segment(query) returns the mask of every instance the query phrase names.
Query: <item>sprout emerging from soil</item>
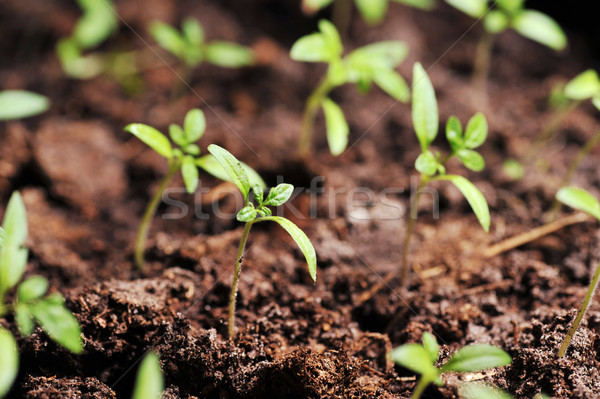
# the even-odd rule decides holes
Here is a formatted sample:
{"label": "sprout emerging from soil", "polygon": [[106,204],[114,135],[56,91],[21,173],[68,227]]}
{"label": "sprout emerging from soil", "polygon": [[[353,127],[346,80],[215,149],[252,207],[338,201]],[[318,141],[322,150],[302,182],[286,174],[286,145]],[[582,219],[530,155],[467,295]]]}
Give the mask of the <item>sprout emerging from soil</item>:
{"label": "sprout emerging from soil", "polygon": [[42,95],[28,91],[18,90],[7,90],[3,91],[0,91],[0,120],[8,120],[19,119],[37,115],[46,111],[47,111],[50,106],[50,102],[48,98]]}
{"label": "sprout emerging from soil", "polygon": [[160,365],[160,360],[157,354],[152,351],[145,355],[138,370],[135,383],[132,399],[160,399],[164,389],[164,381]]}
{"label": "sprout emerging from soil", "polygon": [[[48,288],[48,281],[42,276],[31,276],[21,282],[27,263],[28,251],[25,246],[28,233],[26,211],[19,192],[14,192],[9,201],[0,230],[0,318],[8,313],[13,313],[19,332],[25,336],[32,335],[36,321],[48,335],[59,344],[74,353],[82,353],[83,345],[80,328],[77,319],[65,305],[62,295],[55,293],[46,295]],[[18,372],[19,357],[15,340],[10,331],[0,326],[0,398],[8,392]],[[6,294],[16,287],[16,297],[14,303],[6,303]]]}
{"label": "sprout emerging from soil", "polygon": [[[572,187],[564,187],[558,191],[556,197],[560,202],[591,215],[600,221],[600,202],[585,190]],[[598,265],[590,283],[589,287],[576,317],[572,325],[560,347],[558,353],[558,357],[563,357],[565,354],[571,341],[577,330],[588,308],[600,280],[600,265]]]}
{"label": "sprout emerging from soil", "polygon": [[[242,262],[245,247],[251,226],[255,223],[265,221],[272,221],[277,223],[289,233],[305,256],[311,278],[316,282],[316,254],[312,244],[304,232],[289,220],[278,216],[273,216],[269,206],[280,206],[287,202],[294,190],[292,185],[283,183],[271,189],[265,199],[263,187],[257,184],[252,185],[245,170],[239,161],[228,151],[212,143],[207,150],[215,157],[241,192],[244,198],[245,206],[237,213],[237,220],[245,223],[234,267],[234,273],[229,302],[228,327],[228,335],[230,339],[234,337],[235,327],[235,307]],[[255,199],[253,204],[252,197]],[[249,196],[251,191],[253,195]]]}
{"label": "sprout emerging from soil", "polygon": [[342,58],[343,48],[340,36],[335,26],[326,20],[320,20],[319,25],[320,32],[301,37],[291,48],[291,58],[298,61],[328,63],[327,73],[307,101],[303,116],[298,152],[305,157],[310,150],[314,120],[320,107],[324,111],[328,144],[332,155],[339,155],[347,148],[349,128],[342,110],[329,96],[330,91],[347,83],[354,83],[362,93],[368,92],[373,82],[395,99],[405,103],[409,101],[410,91],[406,82],[394,69],[406,58],[408,47],[404,43],[397,41],[384,41],[361,47]]}
{"label": "sprout emerging from soil", "polygon": [[[172,123],[169,128],[169,135],[171,139],[179,148],[174,148],[171,142],[165,135],[153,127],[140,123],[136,123],[126,126],[125,130],[133,134],[168,161],[168,171],[148,205],[145,211],[136,237],[134,253],[136,267],[141,270],[144,266],[144,250],[150,224],[165,190],[177,172],[181,171],[187,193],[195,193],[199,183],[198,167],[221,180],[230,180],[213,156],[209,155],[200,156],[200,148],[196,143],[204,134],[206,127],[206,122],[204,114],[200,109],[192,109],[185,116],[183,127]],[[246,165],[243,166],[254,183],[265,187],[265,184],[257,173]]]}
{"label": "sprout emerging from soil", "polygon": [[433,383],[443,386],[442,374],[448,372],[465,373],[505,366],[511,363],[512,359],[505,351],[495,346],[484,344],[474,344],[463,347],[457,351],[444,363],[436,367],[439,357],[440,347],[432,333],[424,332],[422,338],[422,344],[405,344],[393,350],[390,355],[391,359],[398,364],[421,375],[412,396],[413,399],[420,398],[427,386]]}

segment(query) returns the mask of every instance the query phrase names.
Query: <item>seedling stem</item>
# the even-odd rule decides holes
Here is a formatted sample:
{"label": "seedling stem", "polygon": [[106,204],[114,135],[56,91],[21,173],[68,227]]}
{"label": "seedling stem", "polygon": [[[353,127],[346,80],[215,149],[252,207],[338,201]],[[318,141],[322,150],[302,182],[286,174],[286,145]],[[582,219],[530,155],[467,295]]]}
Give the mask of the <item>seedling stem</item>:
{"label": "seedling stem", "polygon": [[474,69],[472,79],[472,84],[478,97],[481,99],[486,99],[486,89],[490,63],[494,40],[494,35],[485,30],[482,35],[478,43],[475,56],[474,65]]}
{"label": "seedling stem", "polygon": [[313,93],[311,94],[306,103],[306,107],[303,115],[301,136],[299,140],[298,151],[299,155],[303,157],[308,155],[310,151],[313,129],[315,117],[323,101],[327,96],[333,87],[326,76],[319,84]]}
{"label": "seedling stem", "polygon": [[236,301],[239,281],[244,252],[248,236],[253,222],[247,222],[245,225],[240,242],[234,268],[234,272],[230,295],[229,301],[228,324],[228,334],[229,338],[233,338],[235,331],[235,324],[234,326],[235,315]]}

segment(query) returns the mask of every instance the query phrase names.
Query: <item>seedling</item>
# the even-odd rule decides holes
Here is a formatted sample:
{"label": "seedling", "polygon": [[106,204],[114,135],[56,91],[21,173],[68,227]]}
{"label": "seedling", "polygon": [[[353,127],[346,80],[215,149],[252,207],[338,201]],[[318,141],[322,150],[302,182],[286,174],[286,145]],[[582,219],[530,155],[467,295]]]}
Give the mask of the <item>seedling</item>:
{"label": "seedling", "polygon": [[[306,258],[309,273],[312,279],[316,282],[316,254],[312,244],[304,232],[288,219],[277,216],[272,216],[272,212],[268,207],[275,207],[280,206],[287,202],[294,190],[293,185],[282,183],[271,189],[265,199],[262,185],[252,184],[242,164],[228,151],[212,143],[207,149],[217,160],[241,192],[244,198],[245,205],[238,213],[236,217],[238,221],[245,223],[236,258],[232,286],[229,299],[228,330],[228,335],[231,340],[235,332],[235,310],[237,293],[244,251],[250,230],[254,223],[266,221],[276,222],[290,234]],[[249,194],[252,190],[252,198]]]}
{"label": "seedling", "polygon": [[[58,293],[46,295],[48,288],[48,282],[43,276],[31,276],[21,282],[27,263],[28,252],[25,246],[28,233],[26,211],[19,192],[14,192],[9,201],[0,231],[0,317],[12,312],[19,332],[25,336],[31,335],[37,322],[48,335],[59,344],[74,353],[81,353],[83,349],[80,327],[76,318],[64,304],[64,298]],[[10,331],[0,326],[0,396],[1,397],[8,392],[18,372],[19,357],[16,342]],[[11,289],[16,289],[16,300],[12,303],[6,303],[6,295]]]}
{"label": "seedling", "polygon": [[6,90],[4,91],[0,91],[0,120],[9,120],[20,119],[36,115],[47,111],[50,106],[50,102],[48,98],[42,95],[28,91],[18,90]]}
{"label": "seedling", "polygon": [[[496,386],[483,382],[476,381],[472,382],[467,382],[460,385],[458,389],[458,395],[464,399],[512,399],[515,397]],[[540,392],[533,397],[533,399],[552,399],[547,395]]]}
{"label": "seedling", "polygon": [[447,3],[470,16],[479,20],[483,20],[484,32],[477,47],[473,77],[473,84],[480,92],[484,91],[488,73],[493,44],[494,36],[508,29],[512,29],[525,37],[542,44],[557,51],[563,50],[567,45],[567,37],[557,22],[547,15],[535,10],[524,9],[524,0],[445,0]]}
{"label": "seedling", "polygon": [[160,361],[158,355],[152,351],[145,355],[138,370],[135,383],[132,399],[161,399],[164,388],[164,381],[160,365]]}
{"label": "seedling", "polygon": [[432,333],[424,332],[422,338],[422,344],[405,344],[393,350],[390,355],[391,359],[398,364],[421,375],[416,387],[412,395],[413,399],[420,398],[427,386],[433,383],[443,387],[442,374],[447,372],[466,373],[479,371],[491,368],[501,367],[510,364],[512,359],[505,351],[495,346],[484,344],[474,344],[463,347],[456,352],[444,363],[436,367],[439,357],[440,347]]}
{"label": "seedling", "polygon": [[[584,212],[594,217],[600,221],[600,202],[588,192],[582,189],[571,187],[563,187],[557,193],[556,198],[561,202],[576,209]],[[558,352],[558,357],[563,357],[587,310],[600,280],[600,264],[596,269],[584,299],[576,317],[571,327],[561,345]]]}
{"label": "seedling", "polygon": [[[168,171],[148,205],[145,211],[136,237],[134,253],[135,263],[140,271],[144,266],[144,250],[150,224],[162,197],[163,192],[177,173],[181,171],[187,193],[195,193],[199,183],[198,167],[202,169],[208,173],[222,180],[228,180],[228,176],[221,167],[211,155],[200,156],[200,148],[196,143],[204,134],[206,127],[206,122],[204,114],[200,109],[193,109],[186,114],[183,127],[172,123],[169,128],[169,135],[172,142],[162,133],[156,129],[148,125],[137,123],[126,126],[125,130],[133,134],[168,161]],[[246,165],[243,166],[254,183],[264,187],[264,183],[258,174]],[[173,144],[177,145],[180,148],[173,148]]]}
{"label": "seedling", "polygon": [[320,32],[305,36],[296,41],[291,50],[291,58],[298,61],[313,62],[323,62],[329,64],[327,73],[307,101],[303,116],[301,133],[298,149],[299,155],[306,156],[310,149],[314,121],[317,111],[322,107],[325,117],[328,144],[332,155],[339,155],[347,148],[349,128],[341,108],[332,100],[328,97],[331,90],[347,83],[355,83],[361,92],[366,93],[370,88],[373,82],[395,99],[402,102],[408,102],[410,91],[404,79],[394,70],[404,59],[409,49],[404,43],[397,41],[390,41],[380,42],[362,47],[342,58],[343,46],[337,29],[329,22],[323,19],[319,23]]}

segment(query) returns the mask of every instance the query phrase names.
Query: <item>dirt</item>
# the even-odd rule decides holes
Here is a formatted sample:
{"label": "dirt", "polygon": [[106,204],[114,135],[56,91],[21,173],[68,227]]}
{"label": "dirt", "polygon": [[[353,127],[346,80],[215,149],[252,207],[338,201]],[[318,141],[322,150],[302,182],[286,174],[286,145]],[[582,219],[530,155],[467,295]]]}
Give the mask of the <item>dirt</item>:
{"label": "dirt", "polygon": [[[296,1],[117,1],[117,10],[127,23],[100,51],[131,49],[148,52],[142,40],[152,43],[144,27],[156,17],[175,24],[189,14],[201,20],[208,38],[233,40],[255,48],[260,65],[233,71],[206,65],[195,68],[181,97],[171,100],[177,63],[166,55],[167,66],[150,56],[152,67],[142,71],[143,88],[131,97],[108,75],[81,82],[64,77],[53,50],[57,38],[68,34],[78,16],[76,6],[67,0],[54,2],[6,0],[0,8],[0,25],[5,38],[0,48],[0,88],[27,88],[51,96],[52,108],[40,117],[0,124],[0,201],[5,204],[12,190],[21,190],[28,213],[30,259],[27,273],[47,276],[53,291],[62,292],[82,327],[86,350],[78,357],[59,347],[38,328],[30,338],[19,337],[20,372],[9,398],[129,398],[139,360],[149,348],[158,351],[167,386],[165,398],[409,398],[416,383],[415,374],[390,362],[386,354],[400,344],[419,341],[424,330],[435,333],[442,347],[442,362],[459,347],[475,342],[500,346],[514,358],[511,366],[463,376],[445,375],[445,387],[429,386],[423,398],[454,398],[462,380],[486,380],[523,399],[543,391],[556,398],[600,398],[600,305],[593,303],[565,358],[557,359],[556,351],[575,315],[600,254],[600,231],[594,223],[575,224],[540,240],[488,259],[482,254],[488,245],[542,224],[566,166],[581,144],[599,128],[593,109],[584,104],[567,119],[557,137],[545,148],[541,162],[520,181],[511,180],[501,171],[504,159],[521,156],[552,114],[545,101],[554,84],[566,80],[587,67],[581,44],[576,41],[571,54],[558,55],[509,31],[497,38],[489,80],[487,103],[471,104],[470,67],[481,27],[466,32],[473,22],[443,5],[428,14],[393,3],[382,26],[370,29],[355,15],[346,41],[349,49],[378,40],[405,40],[411,51],[399,70],[408,79],[415,60],[424,63],[436,88],[442,121],[455,114],[464,122],[477,110],[486,113],[490,127],[489,139],[481,149],[487,168],[481,173],[466,172],[454,162],[448,169],[467,176],[481,189],[492,209],[492,229],[485,235],[458,190],[438,183],[440,217],[431,214],[432,199],[425,195],[410,252],[414,271],[409,286],[403,290],[396,279],[363,303],[359,296],[399,265],[414,162],[419,150],[407,105],[396,103],[376,88],[364,97],[351,87],[338,88],[332,95],[344,110],[351,128],[349,151],[336,159],[328,153],[322,115],[317,118],[312,159],[300,160],[295,154],[303,104],[324,71],[323,65],[293,63],[286,54],[295,39],[314,30],[316,19],[303,17]],[[253,228],[244,261],[237,306],[236,337],[228,341],[225,321],[233,264],[242,226],[231,218],[218,218],[211,203],[233,216],[240,200],[227,185],[202,174],[201,195],[189,196],[178,190],[169,195],[175,202],[161,204],[148,240],[146,269],[140,273],[133,265],[133,240],[143,209],[167,169],[164,160],[122,129],[130,122],[144,122],[165,131],[195,106],[205,109],[208,128],[200,143],[203,151],[212,142],[223,146],[260,172],[270,186],[285,180],[302,189],[284,213],[309,235],[318,253],[318,280],[313,285],[300,252],[280,227],[266,225]],[[574,183],[600,195],[597,149],[581,164]],[[159,217],[179,213],[185,204],[190,212],[179,220]],[[6,316],[0,323],[16,332],[13,318]],[[184,187],[179,176],[171,187]],[[441,138],[434,145],[447,149]]]}

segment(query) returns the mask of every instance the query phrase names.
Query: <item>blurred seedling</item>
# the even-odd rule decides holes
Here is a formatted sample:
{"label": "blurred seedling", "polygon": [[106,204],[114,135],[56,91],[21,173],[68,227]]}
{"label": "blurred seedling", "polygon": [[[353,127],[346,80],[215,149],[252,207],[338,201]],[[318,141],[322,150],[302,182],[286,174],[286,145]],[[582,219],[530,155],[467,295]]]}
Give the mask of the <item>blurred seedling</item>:
{"label": "blurred seedling", "polygon": [[[470,381],[460,385],[457,392],[460,398],[465,399],[514,399],[514,396],[499,388],[491,384],[479,381]],[[533,397],[533,399],[552,399],[547,395],[540,392]]]}
{"label": "blurred seedling", "polygon": [[306,156],[310,151],[314,121],[318,110],[322,107],[325,117],[327,136],[330,151],[334,155],[339,155],[347,148],[349,129],[344,114],[339,105],[329,98],[329,93],[335,88],[348,83],[356,84],[361,93],[367,93],[373,82],[396,100],[406,103],[410,98],[410,91],[406,82],[395,69],[406,57],[409,48],[404,43],[397,41],[384,41],[361,47],[342,57],[343,46],[337,29],[328,20],[320,20],[319,25],[320,32],[305,36],[296,41],[291,50],[291,58],[298,61],[328,63],[327,72],[308,99],[304,111],[298,151],[301,156]]}
{"label": "blurred seedling", "polygon": [[[36,322],[55,342],[74,353],[78,354],[82,352],[83,346],[80,327],[76,318],[64,304],[64,298],[58,293],[47,294],[49,284],[45,277],[39,276],[31,276],[22,280],[27,265],[28,251],[26,245],[28,231],[26,211],[19,192],[13,192],[5,212],[2,226],[0,230],[0,317],[4,316],[9,313],[13,315],[19,331],[23,336],[29,336],[33,333]],[[0,398],[8,392],[18,373],[19,361],[19,356],[15,339],[9,330],[0,325]],[[7,303],[6,297],[12,289],[16,290],[14,302]]]}
{"label": "blurred seedling", "polygon": [[[483,344],[472,344],[459,349],[445,362],[437,366],[440,352],[440,347],[432,333],[424,332],[422,338],[422,344],[407,344],[397,347],[390,353],[390,357],[395,363],[416,373],[421,376],[412,395],[413,399],[419,399],[429,384],[445,385],[441,375],[448,372],[461,373],[469,373],[509,365],[513,359],[502,349],[491,345]],[[490,397],[488,396],[480,396],[479,398]]]}
{"label": "blurred seedling", "polygon": [[228,337],[233,340],[235,329],[235,314],[236,300],[243,256],[248,236],[252,225],[259,222],[268,221],[276,222],[287,231],[294,240],[306,258],[309,273],[312,279],[316,281],[317,264],[315,251],[313,246],[306,234],[288,219],[278,216],[273,216],[270,207],[280,206],[287,202],[292,194],[294,189],[293,185],[282,183],[271,189],[265,198],[262,185],[252,183],[243,166],[232,154],[217,145],[211,144],[207,149],[217,160],[243,195],[245,205],[238,213],[236,217],[238,221],[245,223],[234,266],[234,273],[229,301],[228,316]]}
{"label": "blurred seedling", "polygon": [[160,360],[158,356],[154,351],[151,351],[145,355],[137,372],[132,399],[161,399],[164,388],[164,380],[160,365]]}
{"label": "blurred seedling", "polygon": [[[125,127],[126,131],[130,132],[168,161],[168,171],[160,183],[157,190],[147,206],[142,218],[135,242],[134,257],[137,268],[141,270],[144,266],[144,252],[150,224],[162,197],[164,191],[177,173],[181,172],[187,192],[191,194],[195,192],[199,183],[198,167],[202,169],[208,173],[222,180],[229,180],[228,175],[212,155],[200,156],[201,150],[196,143],[204,134],[206,127],[206,122],[204,114],[200,109],[192,109],[185,116],[183,127],[172,123],[169,128],[169,136],[171,140],[158,130],[150,126],[139,123],[131,124]],[[259,175],[246,165],[243,166],[255,185],[266,186]]]}
{"label": "blurred seedling", "polygon": [[50,102],[48,98],[39,94],[22,90],[5,90],[0,92],[0,120],[11,120],[20,119],[33,116],[47,111],[50,106]]}

